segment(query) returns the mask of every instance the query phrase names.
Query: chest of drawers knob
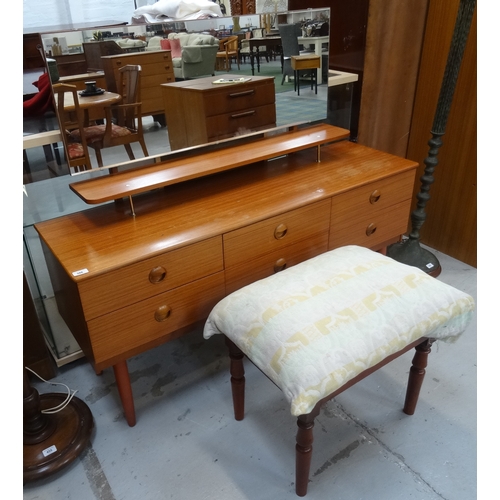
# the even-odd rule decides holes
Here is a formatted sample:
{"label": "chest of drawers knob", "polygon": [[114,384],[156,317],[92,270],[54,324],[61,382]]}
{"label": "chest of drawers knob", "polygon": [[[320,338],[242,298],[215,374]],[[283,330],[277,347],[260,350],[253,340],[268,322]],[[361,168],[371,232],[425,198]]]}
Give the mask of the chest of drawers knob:
{"label": "chest of drawers knob", "polygon": [[367,226],[366,231],[366,235],[369,236],[370,236],[376,232],[377,226],[373,223],[371,223]]}
{"label": "chest of drawers knob", "polygon": [[280,224],[275,228],[274,235],[275,239],[281,239],[285,237],[287,233],[288,229],[286,225],[284,224]]}
{"label": "chest of drawers knob", "polygon": [[163,306],[158,307],[154,314],[155,319],[157,322],[161,322],[165,321],[169,317],[171,313],[171,309],[170,307],[166,305],[161,305]]}
{"label": "chest of drawers knob", "polygon": [[374,204],[380,200],[381,194],[379,190],[376,190],[372,192],[369,199],[371,204]]}
{"label": "chest of drawers knob", "polygon": [[283,258],[281,258],[277,260],[274,266],[274,272],[276,273],[281,271],[285,269],[287,266],[286,260]]}
{"label": "chest of drawers knob", "polygon": [[162,282],[165,278],[167,274],[167,273],[166,269],[161,266],[157,266],[152,269],[151,270],[149,274],[149,281],[154,284]]}

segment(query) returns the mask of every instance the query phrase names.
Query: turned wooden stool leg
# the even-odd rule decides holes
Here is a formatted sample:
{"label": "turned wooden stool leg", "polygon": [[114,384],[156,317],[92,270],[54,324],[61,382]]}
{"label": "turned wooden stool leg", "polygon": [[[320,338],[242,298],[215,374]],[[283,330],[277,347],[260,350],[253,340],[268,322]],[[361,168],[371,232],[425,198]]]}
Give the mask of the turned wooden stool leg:
{"label": "turned wooden stool leg", "polygon": [[410,416],[414,414],[420,391],[425,375],[425,369],[427,365],[428,354],[431,352],[432,339],[428,339],[415,347],[415,354],[412,361],[412,366],[410,370],[406,395],[403,411]]}
{"label": "turned wooden stool leg", "polygon": [[136,423],[136,419],[134,403],[132,389],[127,364],[125,360],[114,365],[113,366],[116,381],[126,420],[129,426],[133,427]]}
{"label": "turned wooden stool leg", "polygon": [[231,360],[230,365],[231,382],[233,403],[235,418],[237,421],[243,420],[244,416],[245,383],[243,359],[244,355],[242,351],[231,341],[226,336],[226,344],[229,350],[229,355]]}
{"label": "turned wooden stool leg", "polygon": [[298,416],[297,423],[298,428],[296,438],[296,494],[299,496],[305,496],[307,492],[312,454],[313,432],[314,420],[310,421],[301,419],[302,418]]}

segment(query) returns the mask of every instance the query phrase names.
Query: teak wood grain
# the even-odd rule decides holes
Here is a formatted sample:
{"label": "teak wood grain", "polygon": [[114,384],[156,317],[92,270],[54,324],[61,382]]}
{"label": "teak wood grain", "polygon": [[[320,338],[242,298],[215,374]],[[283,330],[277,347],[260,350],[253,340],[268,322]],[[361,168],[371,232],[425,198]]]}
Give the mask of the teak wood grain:
{"label": "teak wood grain", "polygon": [[[177,165],[179,177],[184,166],[188,180],[138,195],[134,199],[136,217],[132,217],[127,202],[111,203],[37,224],[59,311],[97,373],[112,365],[128,424],[135,425],[133,397],[126,363],[127,359],[190,331],[192,325],[204,320],[210,310],[223,296],[248,283],[267,276],[342,244],[359,244],[378,250],[388,243],[396,241],[405,230],[408,220],[412,186],[417,163],[343,140],[322,146],[320,163],[315,148],[300,149],[309,134],[321,135],[320,126],[279,138],[279,142],[265,140],[194,157]],[[216,169],[212,175],[200,176],[200,171],[190,172],[190,163]],[[228,165],[243,162],[239,168],[217,169],[225,154]],[[98,179],[115,183],[115,177],[132,179],[130,172]],[[274,155],[280,146],[282,154],[293,149],[293,154]],[[156,165],[150,175],[158,174]]]}
{"label": "teak wood grain", "polygon": [[126,171],[113,175],[69,184],[71,189],[88,204],[98,204],[124,197],[135,195],[158,188],[235,168],[275,157],[286,153],[290,153],[344,139],[349,136],[350,131],[332,126],[327,128],[323,125],[310,128],[305,131],[293,131],[282,135],[266,138],[249,146],[245,144],[232,147],[198,156],[156,164],[151,166]]}

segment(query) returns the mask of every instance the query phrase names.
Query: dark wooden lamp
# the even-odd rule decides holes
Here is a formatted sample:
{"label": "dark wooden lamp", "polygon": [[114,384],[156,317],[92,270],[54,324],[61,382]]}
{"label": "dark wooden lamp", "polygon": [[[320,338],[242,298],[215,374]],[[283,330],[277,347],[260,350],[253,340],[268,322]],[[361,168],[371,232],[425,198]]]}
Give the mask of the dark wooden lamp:
{"label": "dark wooden lamp", "polygon": [[48,393],[39,395],[38,391],[31,386],[26,368],[24,370],[23,393],[23,479],[24,483],[43,478],[57,472],[77,458],[86,448],[90,440],[93,427],[93,417],[87,405],[78,398],[73,397],[66,406],[56,413],[42,413],[46,409],[56,407],[65,401],[67,395],[62,393]]}
{"label": "dark wooden lamp", "polygon": [[435,255],[420,246],[420,230],[426,218],[425,207],[430,198],[429,191],[431,185],[434,181],[433,173],[438,163],[437,155],[442,143],[442,137],[445,133],[446,125],[455,89],[459,71],[475,7],[476,0],[461,0],[460,3],[441,88],[431,133],[433,137],[428,141],[429,149],[428,155],[424,162],[425,166],[424,175],[420,178],[421,188],[417,196],[418,201],[417,207],[411,214],[412,229],[408,238],[402,242],[390,245],[387,250],[387,255],[402,263],[414,266],[435,277],[441,273],[441,266]]}

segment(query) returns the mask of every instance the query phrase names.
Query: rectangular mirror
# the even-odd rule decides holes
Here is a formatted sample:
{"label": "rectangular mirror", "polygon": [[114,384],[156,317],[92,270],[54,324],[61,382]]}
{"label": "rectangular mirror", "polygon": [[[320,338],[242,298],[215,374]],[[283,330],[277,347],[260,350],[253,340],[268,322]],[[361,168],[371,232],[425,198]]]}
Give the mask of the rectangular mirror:
{"label": "rectangular mirror", "polygon": [[[54,61],[57,82],[75,85],[81,93],[87,81],[95,81],[98,89],[119,93],[114,72],[109,68],[113,65],[140,64],[142,68],[142,91],[141,98],[143,133],[148,153],[146,163],[150,163],[184,147],[202,146],[207,143],[225,141],[264,129],[286,127],[300,123],[313,123],[327,119],[328,72],[329,8],[323,8],[177,22],[150,24],[133,24],[104,26],[79,30],[41,33],[40,38],[45,56]],[[274,86],[274,98],[275,120],[245,120],[244,125],[235,129],[222,125],[220,121],[210,121],[217,124],[215,134],[191,141],[173,141],[171,136],[176,135],[181,128],[185,128],[184,136],[192,137],[194,128],[188,122],[185,111],[184,116],[169,112],[172,105],[163,101],[162,84],[194,88],[199,78],[216,80],[222,78],[249,79],[252,84],[263,78],[270,78]],[[161,47],[166,41],[177,37],[176,33],[195,37],[200,35],[216,37],[221,53],[224,48],[220,41],[231,36],[237,36],[237,50],[227,62],[226,57],[216,57],[214,76],[203,74],[183,79],[175,65],[169,69],[162,68],[157,62],[151,63],[151,58],[164,52]],[[296,86],[289,53],[283,48],[279,25],[295,25],[299,54],[319,55],[319,65],[313,70],[300,72],[300,94]],[[131,146],[136,160],[130,163],[128,154],[123,146],[107,147],[101,150],[103,167],[99,168],[94,149],[89,148],[92,172],[125,164],[145,164],[144,155],[138,142]],[[98,106],[89,112],[89,119],[102,120],[105,112]],[[216,108],[203,113],[198,110],[198,119],[207,121],[206,127],[213,128],[206,116],[218,113]],[[71,169],[70,175],[80,175],[89,173]],[[177,46],[169,49],[171,56],[176,56]],[[53,164],[58,165],[57,152],[53,152]],[[313,83],[312,75],[317,79],[317,89]],[[52,120],[52,125],[57,128],[57,120]],[[59,176],[62,168],[56,168]]]}

